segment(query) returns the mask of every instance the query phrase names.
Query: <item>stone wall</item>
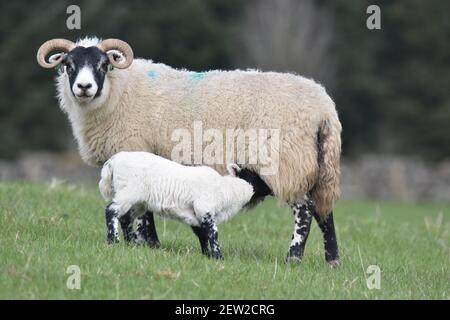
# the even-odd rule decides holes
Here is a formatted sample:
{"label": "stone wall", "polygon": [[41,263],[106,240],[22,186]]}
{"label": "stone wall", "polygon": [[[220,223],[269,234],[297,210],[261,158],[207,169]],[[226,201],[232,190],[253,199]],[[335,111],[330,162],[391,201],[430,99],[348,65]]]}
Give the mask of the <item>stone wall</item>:
{"label": "stone wall", "polygon": [[14,162],[0,160],[0,180],[13,180],[44,181],[61,180],[70,183],[77,184],[81,183],[88,184],[97,184],[100,176],[100,169],[85,165],[77,154],[63,154],[63,155],[44,152],[32,152],[25,153]]}
{"label": "stone wall", "polygon": [[354,161],[349,161],[343,160],[342,165],[342,180],[341,185],[344,198],[360,198],[411,201],[415,202],[426,201],[439,201],[450,202],[450,161],[437,164],[430,164],[418,159],[388,155],[365,155]]}
{"label": "stone wall", "polygon": [[[418,159],[388,155],[365,155],[356,160],[342,159],[342,195],[344,199],[367,199],[396,200],[417,202],[424,201],[431,201],[450,202],[450,161],[438,164],[430,164]],[[58,181],[77,184],[81,183],[97,185],[100,174],[99,169],[90,167],[82,163],[78,154],[66,154],[62,155],[43,152],[24,153],[16,162],[0,161],[0,180]]]}

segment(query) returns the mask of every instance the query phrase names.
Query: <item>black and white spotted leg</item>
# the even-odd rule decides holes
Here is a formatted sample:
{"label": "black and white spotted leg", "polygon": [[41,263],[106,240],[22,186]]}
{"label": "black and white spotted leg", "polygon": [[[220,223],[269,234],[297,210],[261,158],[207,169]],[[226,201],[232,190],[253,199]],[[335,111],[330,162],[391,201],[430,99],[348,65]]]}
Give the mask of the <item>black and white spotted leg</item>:
{"label": "black and white spotted leg", "polygon": [[139,245],[148,245],[151,247],[156,248],[160,247],[160,243],[157,235],[155,226],[154,222],[153,213],[147,210],[142,216],[139,212],[133,213],[138,216],[132,222],[132,234],[131,238],[133,243]]}
{"label": "black and white spotted leg", "polygon": [[325,258],[326,260],[332,268],[338,267],[340,265],[340,261],[337,241],[335,229],[333,215],[332,211],[325,219],[321,219],[315,212],[314,216],[322,232],[323,236],[324,245],[325,253]]}
{"label": "black and white spotted leg", "polygon": [[211,251],[211,257],[215,259],[223,259],[218,241],[218,231],[216,223],[215,223],[210,214],[206,214],[203,218],[201,224],[201,228],[206,230],[207,234],[207,237],[210,245]]}
{"label": "black and white spotted leg", "polygon": [[304,202],[291,204],[295,220],[294,230],[289,250],[286,261],[289,262],[301,262],[304,252],[305,246],[310,230],[313,212],[314,208],[312,202],[309,200],[305,200]]}
{"label": "black and white spotted leg", "polygon": [[106,207],[105,212],[106,221],[107,233],[107,243],[110,244],[118,243],[119,241],[119,235],[118,224],[119,226],[118,214],[116,210],[112,209],[112,203]]}
{"label": "black and white spotted leg", "polygon": [[201,247],[202,254],[207,255],[205,256],[210,256],[210,252],[208,246],[208,231],[202,227],[192,226],[191,227],[196,236],[198,237]]}
{"label": "black and white spotted leg", "polygon": [[133,243],[137,245],[147,245],[148,243],[148,232],[147,221],[145,215],[141,215],[143,216],[136,217],[134,220],[133,225]]}
{"label": "black and white spotted leg", "polygon": [[130,213],[129,211],[128,213],[119,218],[119,220],[123,234],[125,242],[129,244],[133,242],[134,242],[133,223]]}

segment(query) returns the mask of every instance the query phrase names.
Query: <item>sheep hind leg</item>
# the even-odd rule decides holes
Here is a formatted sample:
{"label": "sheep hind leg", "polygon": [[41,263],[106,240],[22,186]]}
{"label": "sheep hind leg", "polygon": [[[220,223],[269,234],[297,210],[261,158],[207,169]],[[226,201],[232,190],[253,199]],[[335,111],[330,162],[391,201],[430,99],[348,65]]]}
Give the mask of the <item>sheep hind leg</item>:
{"label": "sheep hind leg", "polygon": [[134,225],[134,230],[131,238],[133,239],[134,244],[138,245],[142,245],[146,244],[153,248],[160,248],[160,243],[156,231],[154,220],[153,213],[147,210],[144,214],[138,214],[138,217],[135,218]]}
{"label": "sheep hind leg", "polygon": [[303,256],[306,243],[310,230],[314,208],[311,200],[307,199],[304,202],[291,204],[295,220],[294,230],[290,246],[286,260],[286,262],[301,262]]}
{"label": "sheep hind leg", "polygon": [[207,233],[207,237],[211,248],[211,257],[215,259],[223,259],[218,241],[218,232],[216,223],[215,223],[210,214],[206,214],[203,218],[201,224],[201,228],[205,229]]}
{"label": "sheep hind leg", "polygon": [[119,220],[123,234],[125,242],[128,244],[132,243],[134,239],[133,228],[133,222],[130,215],[130,211],[128,213],[119,218]]}
{"label": "sheep hind leg", "polygon": [[192,229],[195,234],[198,238],[201,246],[201,250],[202,254],[207,255],[205,256],[210,256],[210,254],[208,246],[208,234],[207,230],[201,227],[193,226],[191,226]]}
{"label": "sheep hind leg", "polygon": [[314,216],[322,232],[323,236],[324,245],[325,253],[325,258],[330,267],[335,268],[340,265],[340,260],[339,256],[337,240],[336,236],[333,215],[332,211],[326,218],[322,219],[314,212]]}
{"label": "sheep hind leg", "polygon": [[119,225],[118,212],[113,207],[113,202],[106,207],[105,212],[106,223],[107,233],[107,243],[111,245],[111,244],[118,243],[119,241],[119,236],[118,223]]}

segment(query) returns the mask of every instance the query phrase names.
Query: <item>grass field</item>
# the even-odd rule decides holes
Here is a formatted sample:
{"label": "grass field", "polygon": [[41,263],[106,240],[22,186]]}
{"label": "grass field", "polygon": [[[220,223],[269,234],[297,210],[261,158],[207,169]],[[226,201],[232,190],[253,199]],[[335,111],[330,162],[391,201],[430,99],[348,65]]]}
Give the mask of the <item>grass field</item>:
{"label": "grass field", "polygon": [[[284,261],[293,228],[293,217],[286,208],[280,208],[270,199],[253,211],[239,215],[219,227],[219,237],[225,259],[219,262],[210,260],[201,255],[197,239],[185,224],[157,219],[157,227],[162,245],[160,249],[127,246],[122,243],[114,247],[106,246],[103,209],[104,204],[96,188],[75,186],[50,187],[44,184],[14,183],[0,183],[0,299],[38,299],[223,299],[450,299],[449,247],[450,243],[450,206],[431,204],[411,205],[395,203],[352,201],[341,201],[334,212],[343,265],[337,270],[331,270],[324,261],[321,237],[317,224],[313,225],[303,261],[300,265],[286,265]],[[369,265],[378,265],[381,270],[381,289],[369,290],[366,285],[366,270]],[[81,270],[81,290],[69,290],[66,285],[67,277],[66,270],[69,265],[78,265]]]}

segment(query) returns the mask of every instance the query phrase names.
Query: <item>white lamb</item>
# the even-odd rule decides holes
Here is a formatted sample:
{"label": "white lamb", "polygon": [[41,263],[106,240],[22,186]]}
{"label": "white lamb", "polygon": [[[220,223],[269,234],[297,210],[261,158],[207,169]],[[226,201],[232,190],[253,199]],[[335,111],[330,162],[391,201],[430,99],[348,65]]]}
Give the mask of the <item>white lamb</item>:
{"label": "white lamb", "polygon": [[[191,226],[200,241],[202,253],[217,259],[222,258],[218,241],[217,224],[229,218],[241,210],[252,198],[254,194],[252,185],[246,181],[237,177],[240,168],[235,164],[228,164],[228,170],[231,175],[223,176],[209,167],[202,166],[194,167],[185,166],[150,153],[144,152],[120,152],[107,161],[102,169],[99,185],[100,192],[106,200],[111,202],[106,208],[107,239],[108,243],[119,242],[118,224],[127,225],[128,221],[144,214],[147,209],[162,216],[179,220]],[[208,248],[208,241],[211,248],[211,253]]]}

